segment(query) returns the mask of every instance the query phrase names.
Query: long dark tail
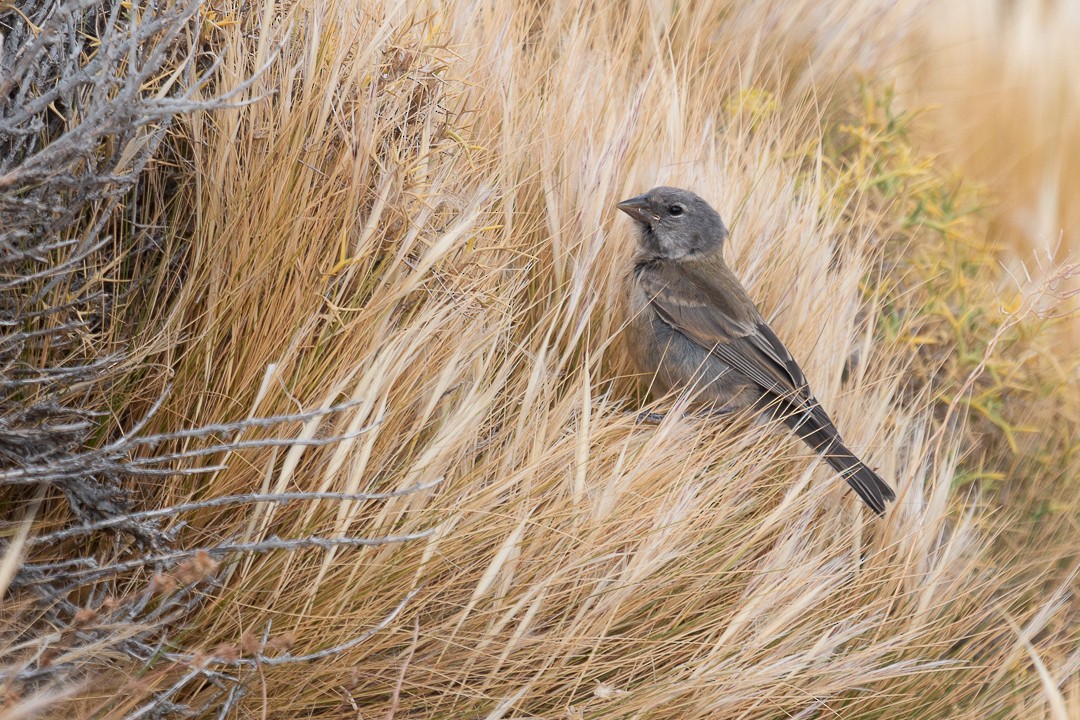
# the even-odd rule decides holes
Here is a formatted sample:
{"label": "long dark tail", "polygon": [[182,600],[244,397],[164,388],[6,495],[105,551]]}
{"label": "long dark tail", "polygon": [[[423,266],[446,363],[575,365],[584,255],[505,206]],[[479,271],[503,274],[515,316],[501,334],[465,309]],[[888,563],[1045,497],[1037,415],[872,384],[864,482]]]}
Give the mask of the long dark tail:
{"label": "long dark tail", "polygon": [[815,451],[846,480],[864,502],[879,515],[883,515],[886,502],[895,500],[895,494],[891,487],[876,473],[851,452],[844,444],[835,427],[820,405],[816,405],[811,412],[799,412],[786,403],[780,403],[789,407],[782,409],[774,405],[768,409],[775,416],[779,417],[809,446]]}

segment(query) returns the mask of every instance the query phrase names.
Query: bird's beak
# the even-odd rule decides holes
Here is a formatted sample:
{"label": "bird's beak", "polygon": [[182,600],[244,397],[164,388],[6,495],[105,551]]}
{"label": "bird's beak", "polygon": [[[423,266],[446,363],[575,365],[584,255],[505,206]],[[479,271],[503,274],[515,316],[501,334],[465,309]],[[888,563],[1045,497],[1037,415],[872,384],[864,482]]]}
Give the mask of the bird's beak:
{"label": "bird's beak", "polygon": [[641,195],[623,201],[617,204],[618,209],[622,211],[634,219],[644,223],[648,223],[656,219],[654,215],[651,211],[649,202]]}

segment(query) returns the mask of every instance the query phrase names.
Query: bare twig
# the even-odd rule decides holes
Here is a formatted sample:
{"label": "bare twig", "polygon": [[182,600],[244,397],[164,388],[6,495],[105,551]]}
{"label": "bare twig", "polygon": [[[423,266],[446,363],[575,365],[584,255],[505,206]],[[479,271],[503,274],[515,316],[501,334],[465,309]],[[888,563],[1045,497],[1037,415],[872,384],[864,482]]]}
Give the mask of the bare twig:
{"label": "bare twig", "polygon": [[379,493],[296,492],[292,493],[271,493],[263,494],[255,493],[217,498],[147,511],[129,513],[121,517],[110,518],[96,523],[74,527],[30,539],[28,545],[40,544],[45,545],[119,526],[125,522],[141,522],[166,517],[174,517],[182,513],[214,507],[265,502],[276,503],[285,503],[295,501],[333,500],[356,501],[382,500],[411,494],[435,487],[441,482],[441,478],[399,490]]}
{"label": "bare twig", "polygon": [[[424,588],[413,588],[390,613],[370,629],[344,643],[319,651],[302,655],[292,655],[288,653],[273,657],[260,654],[252,658],[240,658],[230,659],[211,656],[205,660],[214,664],[229,667],[238,667],[275,666],[311,662],[342,654],[360,645],[393,622],[411,599]],[[168,659],[185,662],[194,662],[197,656],[186,654],[165,654]]]}

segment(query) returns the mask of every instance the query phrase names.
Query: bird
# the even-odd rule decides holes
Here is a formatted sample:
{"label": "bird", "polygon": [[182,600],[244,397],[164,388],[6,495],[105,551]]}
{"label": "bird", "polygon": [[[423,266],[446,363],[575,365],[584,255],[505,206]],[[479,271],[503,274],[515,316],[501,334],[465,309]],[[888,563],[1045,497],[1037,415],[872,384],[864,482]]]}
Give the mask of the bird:
{"label": "bird", "polygon": [[631,217],[637,230],[637,248],[624,284],[628,315],[624,338],[632,360],[639,372],[652,378],[652,394],[659,396],[672,390],[693,389],[695,404],[721,415],[748,409],[783,422],[842,477],[874,512],[884,516],[887,502],[895,500],[894,490],[873,470],[848,449],[829,415],[813,394],[801,368],[768,324],[722,256],[728,232],[718,212],[705,200],[690,190],[661,186],[618,203],[617,208]]}

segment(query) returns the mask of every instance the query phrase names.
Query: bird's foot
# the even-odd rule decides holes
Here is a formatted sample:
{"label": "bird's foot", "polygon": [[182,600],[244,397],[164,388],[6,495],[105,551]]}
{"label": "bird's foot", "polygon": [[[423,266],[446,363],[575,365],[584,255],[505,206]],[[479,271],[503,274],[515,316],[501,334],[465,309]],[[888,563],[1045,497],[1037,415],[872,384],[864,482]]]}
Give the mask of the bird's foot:
{"label": "bird's foot", "polygon": [[666,414],[649,411],[643,411],[636,416],[636,424],[659,424],[664,418]]}
{"label": "bird's foot", "polygon": [[[713,419],[726,417],[734,414],[740,411],[742,407],[730,407],[727,406],[723,407],[694,413],[694,416],[705,419]],[[637,424],[658,424],[662,422],[667,414],[650,411],[643,411],[637,414],[636,421]]]}
{"label": "bird's foot", "polygon": [[699,416],[706,418],[721,418],[730,416],[738,412],[742,409],[741,407],[723,406],[725,407],[715,408],[699,413]]}

